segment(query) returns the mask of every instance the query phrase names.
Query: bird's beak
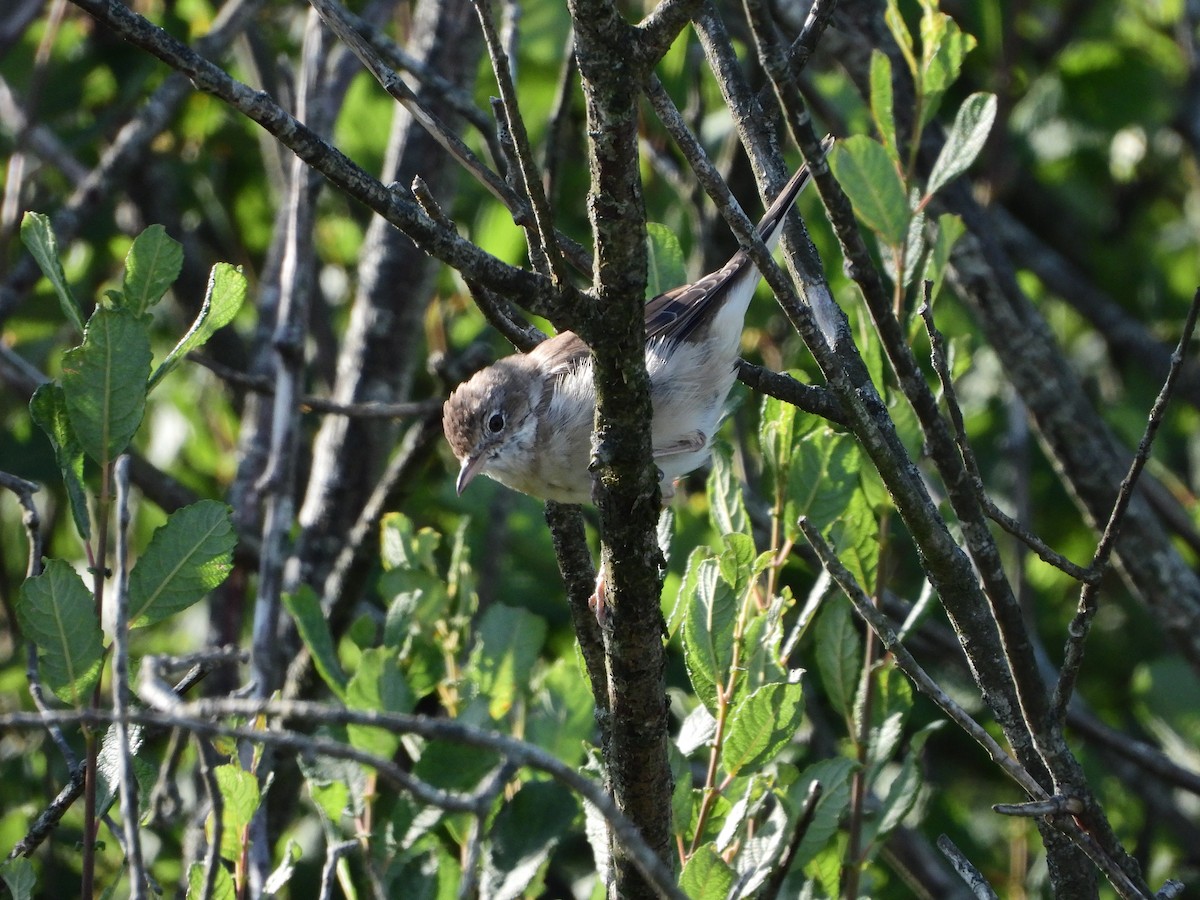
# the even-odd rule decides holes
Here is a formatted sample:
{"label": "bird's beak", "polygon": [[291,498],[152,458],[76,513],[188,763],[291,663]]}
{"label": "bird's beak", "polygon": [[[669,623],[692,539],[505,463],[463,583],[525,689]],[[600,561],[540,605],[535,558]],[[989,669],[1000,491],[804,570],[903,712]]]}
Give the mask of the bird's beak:
{"label": "bird's beak", "polygon": [[469,483],[482,471],[483,465],[488,458],[487,454],[482,452],[469,456],[463,460],[456,482],[457,495],[461,495]]}

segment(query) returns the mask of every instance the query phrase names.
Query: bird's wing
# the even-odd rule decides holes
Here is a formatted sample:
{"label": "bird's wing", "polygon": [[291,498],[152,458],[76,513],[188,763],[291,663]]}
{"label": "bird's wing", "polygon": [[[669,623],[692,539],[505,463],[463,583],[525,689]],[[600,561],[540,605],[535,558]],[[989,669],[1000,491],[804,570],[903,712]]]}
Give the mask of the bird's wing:
{"label": "bird's wing", "polygon": [[542,342],[529,353],[531,360],[537,359],[546,375],[562,375],[571,371],[587,359],[590,351],[585,342],[573,332],[565,331]]}
{"label": "bird's wing", "polygon": [[[752,264],[744,250],[739,250],[724,267],[692,284],[679,287],[651,299],[646,306],[646,327],[648,340],[660,338],[672,341],[686,340],[699,323],[707,320],[705,312],[721,301],[730,284],[744,274],[748,275]],[[791,178],[775,199],[756,227],[767,248],[773,249],[778,240],[786,214],[811,178],[808,166],[804,164]],[[822,143],[822,152],[827,153],[833,142],[832,136],[827,136]]]}

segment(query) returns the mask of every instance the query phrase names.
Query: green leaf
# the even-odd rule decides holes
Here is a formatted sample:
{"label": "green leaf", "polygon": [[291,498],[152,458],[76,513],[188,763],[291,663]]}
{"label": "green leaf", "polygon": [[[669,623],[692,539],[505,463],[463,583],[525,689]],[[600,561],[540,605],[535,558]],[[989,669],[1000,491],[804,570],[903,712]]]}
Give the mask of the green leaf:
{"label": "green leaf", "polygon": [[549,666],[530,702],[526,719],[526,739],[542,747],[559,759],[571,765],[581,762],[585,743],[591,736],[594,728],[594,699],[584,677],[573,659],[561,657]]}
{"label": "green leaf", "polygon": [[100,675],[103,654],[102,635],[92,595],[73,568],[62,560],[51,559],[46,561],[44,573],[27,579],[21,586],[16,605],[17,618],[23,633],[38,649],[39,666],[44,682],[61,700],[79,709],[90,701],[90,695]]}
{"label": "green leaf", "polygon": [[219,765],[213,770],[222,801],[222,828],[220,854],[226,860],[235,861],[240,857],[247,840],[246,832],[253,816],[259,805],[261,797],[258,782],[254,774],[232,764]]}
{"label": "green leaf", "polygon": [[187,900],[236,900],[237,896],[236,889],[232,877],[226,868],[219,865],[215,867],[215,876],[212,892],[206,891],[205,881],[206,875],[204,863],[192,863],[188,870],[188,879]]}
{"label": "green leaf", "polygon": [[951,18],[938,10],[927,0],[923,0],[924,11],[921,22],[922,48],[922,65],[918,81],[923,98],[921,125],[927,124],[937,112],[946,90],[958,79],[965,56],[976,44],[975,37],[964,33]]}
{"label": "green leaf", "polygon": [[754,541],[749,535],[737,532],[723,534],[725,548],[719,559],[719,571],[725,581],[740,597],[756,575],[754,568],[756,557]]}
{"label": "green leaf", "polygon": [[794,737],[803,717],[802,688],[800,682],[766,684],[744,698],[736,707],[731,718],[722,756],[722,765],[731,776],[736,776],[744,769],[756,769],[772,759]]}
{"label": "green leaf", "polygon": [[855,135],[837,142],[829,158],[832,170],[854,207],[856,213],[869,228],[877,233],[886,245],[901,246],[906,239],[911,215],[905,191],[895,166],[886,149],[878,142],[864,135]]}
{"label": "green leaf", "polygon": [[878,523],[864,491],[860,488],[853,493],[838,519],[828,528],[827,536],[839,558],[854,577],[858,584],[869,593],[875,585],[878,565],[879,551]]}
{"label": "green leaf", "polygon": [[284,593],[281,601],[295,622],[301,638],[311,655],[318,674],[339,699],[345,702],[348,679],[342,668],[318,597],[312,587],[302,583],[295,593]]}
{"label": "green leaf", "polygon": [[130,608],[129,617],[130,627],[139,627],[160,621],[192,605],[222,583],[232,569],[232,552],[236,544],[230,507],[214,500],[202,500],[174,512],[154,533],[148,546],[131,573],[129,584]]}
{"label": "green leaf", "polygon": [[555,846],[567,835],[580,810],[579,802],[571,791],[555,782],[542,781],[525,784],[497,814],[489,830],[481,895],[499,900],[514,900],[524,895]]}
{"label": "green leaf", "polygon": [[199,313],[191,328],[171,351],[154,372],[148,383],[148,390],[153,388],[182,361],[186,354],[203,346],[213,334],[232,320],[243,304],[247,291],[247,282],[240,268],[224,263],[217,263],[211,270],[205,297]]}
{"label": "green leaf", "polygon": [[27,212],[23,218],[20,230],[22,240],[55,291],[64,314],[81,334],[85,330],[82,312],[69,287],[58,253],[57,242],[48,216],[34,212]]}
{"label": "green leaf", "polygon": [[61,383],[72,428],[85,453],[104,467],[125,450],[141,422],[144,412],[151,353],[146,326],[127,311],[100,308],[94,313],[85,329],[83,344],[64,353]]}
{"label": "green leaf", "polygon": [[683,252],[677,236],[671,229],[661,223],[649,222],[647,226],[647,279],[646,298],[650,299],[687,282]]}
{"label": "green leaf", "polygon": [[496,767],[498,755],[491,751],[451,741],[432,740],[425,745],[413,770],[415,776],[445,790],[467,791],[475,788],[484,777]]}
{"label": "green leaf", "polygon": [[721,857],[717,850],[715,843],[702,844],[687,862],[680,877],[679,886],[691,900],[726,900],[734,884],[736,873]]}
{"label": "green leaf", "polygon": [[717,559],[710,558],[701,563],[696,572],[696,589],[686,605],[682,633],[685,665],[694,690],[702,702],[715,715],[717,708],[717,685],[725,683],[732,658],[732,640],[738,605],[736,596],[727,583],[719,577],[719,565]]}
{"label": "green leaf", "polygon": [[406,569],[436,573],[434,554],[442,537],[431,528],[416,529],[410,519],[402,513],[394,512],[384,515],[380,527],[382,560],[385,570]]}
{"label": "green leaf", "polygon": [[817,780],[823,789],[813,817],[795,855],[793,866],[798,869],[804,868],[829,842],[836,835],[839,822],[850,801],[849,775],[858,767],[856,763],[843,757],[833,757],[817,763],[805,769],[789,791],[789,805],[793,810],[793,821],[798,814],[811,783]]}
{"label": "green leaf", "polygon": [[128,308],[137,315],[141,315],[160,300],[170,286],[178,277],[182,267],[183,257],[182,245],[167,235],[165,227],[158,223],[150,226],[134,239],[125,260],[124,299]]}
{"label": "green leaf", "polygon": [[[410,713],[416,701],[400,670],[394,649],[383,647],[363,649],[358,667],[348,684],[345,698],[347,706],[353,710]],[[347,725],[347,732],[351,744],[359,749],[390,760],[399,747],[400,735],[381,727],[357,725]]]}
{"label": "green leaf", "polygon": [[672,827],[674,835],[683,836],[686,827],[692,816],[693,780],[691,764],[673,741],[668,743],[668,753],[673,783],[671,804],[672,810]]}
{"label": "green leaf", "polygon": [[887,0],[887,6],[885,12],[885,22],[891,33],[896,44],[910,69],[910,73],[915,80],[917,78],[918,70],[914,49],[914,41],[911,33],[898,7],[898,0]]}
{"label": "green leaf", "polygon": [[86,491],[83,480],[84,453],[71,427],[66,408],[65,396],[61,386],[56,383],[44,383],[37,388],[30,401],[30,411],[32,419],[46,434],[54,448],[56,460],[63,478],[74,523],[81,538],[86,542],[91,538],[90,518]]}
{"label": "green leaf", "polygon": [[930,303],[937,298],[944,282],[946,268],[954,245],[965,232],[965,226],[960,217],[954,214],[944,213],[937,218],[936,232],[931,248],[924,278],[932,282],[930,294]]}
{"label": "green leaf", "polygon": [[689,605],[696,591],[699,568],[705,560],[710,558],[709,550],[703,547],[695,547],[690,554],[687,561],[682,579],[671,610],[664,615],[667,628],[667,637],[674,635],[676,629],[680,627]]}
{"label": "green leaf", "polygon": [[788,501],[785,514],[792,524],[802,515],[807,516],[822,533],[843,514],[858,488],[861,453],[851,437],[824,427],[815,430],[797,445],[795,458],[789,473]]}
{"label": "green leaf", "polygon": [[764,397],[759,431],[760,443],[766,470],[771,479],[770,484],[777,489],[781,489],[787,485],[786,474],[791,463],[795,448],[797,407],[769,395]]}
{"label": "green leaf", "polygon": [[295,839],[289,838],[283,852],[283,858],[277,867],[271,872],[263,886],[263,896],[268,897],[274,897],[280,893],[295,873],[297,864],[304,857],[303,848]]}
{"label": "green leaf", "polygon": [[480,695],[488,699],[489,715],[498,720],[508,713],[517,697],[527,691],[531,674],[546,635],[546,621],[525,609],[496,604],[487,609],[478,625],[476,642],[471,657],[471,678],[477,684]]}
{"label": "green leaf", "polygon": [[897,144],[893,105],[894,101],[892,79],[892,69],[890,60],[879,48],[872,48],[869,78],[870,82],[870,105],[873,120],[882,140],[883,145],[894,164],[899,164],[899,153]]}
{"label": "green leaf", "polygon": [[848,720],[852,717],[854,699],[861,669],[862,651],[860,637],[856,629],[849,601],[841,593],[829,598],[817,622],[815,639],[817,668],[831,705]]}
{"label": "green leaf", "polygon": [[707,492],[710,510],[710,516],[717,531],[724,535],[736,532],[746,534],[750,533],[749,519],[745,508],[741,485],[733,468],[728,447],[721,442],[713,446],[712,463],[712,471],[707,481]]}
{"label": "green leaf", "polygon": [[18,856],[6,860],[0,864],[0,875],[8,889],[13,900],[31,900],[36,883],[36,878],[31,861],[27,858]]}
{"label": "green leaf", "polygon": [[969,168],[983,148],[994,122],[998,102],[994,93],[973,93],[964,100],[956,115],[955,121],[943,147],[933,167],[927,187],[927,194],[932,195]]}

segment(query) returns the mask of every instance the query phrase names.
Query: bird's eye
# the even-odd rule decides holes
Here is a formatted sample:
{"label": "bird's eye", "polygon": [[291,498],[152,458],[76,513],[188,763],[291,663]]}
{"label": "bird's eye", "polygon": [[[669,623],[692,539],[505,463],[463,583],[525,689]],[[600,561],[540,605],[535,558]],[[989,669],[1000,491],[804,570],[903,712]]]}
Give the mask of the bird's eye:
{"label": "bird's eye", "polygon": [[493,434],[497,434],[502,431],[505,425],[505,420],[503,414],[497,411],[493,413],[488,419],[486,424],[489,431]]}

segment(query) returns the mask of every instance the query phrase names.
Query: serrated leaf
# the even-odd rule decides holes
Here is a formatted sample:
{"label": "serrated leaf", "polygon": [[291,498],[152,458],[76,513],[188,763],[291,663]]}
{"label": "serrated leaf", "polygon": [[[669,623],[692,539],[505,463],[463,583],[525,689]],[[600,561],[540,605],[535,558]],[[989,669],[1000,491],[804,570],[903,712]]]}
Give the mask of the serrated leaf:
{"label": "serrated leaf", "polygon": [[928,194],[932,195],[969,168],[983,148],[995,120],[997,101],[995,94],[981,92],[972,94],[964,100],[956,115],[955,121],[930,174],[927,190]]}
{"label": "serrated leaf", "polygon": [[740,595],[749,585],[755,574],[754,569],[756,558],[754,539],[748,535],[740,532],[733,532],[722,535],[725,547],[719,559],[719,569],[723,579]]}
{"label": "serrated leaf", "polygon": [[594,698],[579,668],[572,659],[561,657],[548,667],[528,705],[525,728],[525,739],[542,747],[559,759],[569,764],[578,763],[584,750],[584,742],[591,737],[594,727]]}
{"label": "serrated leaf", "polygon": [[796,438],[796,423],[797,409],[794,405],[770,396],[764,396],[760,422],[759,437],[766,471],[771,480],[770,484],[778,491],[787,485],[786,474],[792,460]]}
{"label": "serrated leaf", "polygon": [[861,639],[856,629],[849,601],[842,594],[830,598],[817,620],[815,638],[817,670],[830,702],[848,721],[853,714],[853,704],[861,667],[862,656]]}
{"label": "serrated leaf", "polygon": [[69,287],[58,253],[57,243],[49,217],[42,214],[30,211],[24,215],[20,229],[21,239],[50,283],[58,298],[61,309],[68,320],[82,333],[85,329],[82,312]]}
{"label": "serrated leaf", "polygon": [[890,60],[879,48],[872,48],[869,78],[870,84],[870,104],[872,116],[881,138],[882,143],[893,163],[899,164],[899,153],[897,145],[893,104],[894,100],[892,80],[892,69]]}
{"label": "serrated leaf", "polygon": [[836,834],[839,821],[850,802],[849,776],[857,767],[856,763],[843,757],[833,757],[814,764],[803,771],[788,795],[793,809],[792,818],[797,816],[811,783],[816,780],[822,787],[822,793],[809,826],[797,850],[793,864],[795,868],[802,869],[821,852]]}
{"label": "serrated leaf", "polygon": [[[682,837],[685,829],[692,816],[693,780],[690,763],[684,754],[672,741],[668,746],[668,754],[673,786],[671,804],[673,834]],[[698,706],[697,710],[704,710],[704,706]],[[709,719],[715,724],[715,720]]]}
{"label": "serrated leaf", "polygon": [[345,702],[345,694],[348,678],[342,668],[318,597],[312,587],[302,583],[294,593],[285,593],[282,597],[283,605],[294,620],[300,637],[309,651],[318,674],[339,699]]}
{"label": "serrated leaf", "polygon": [[470,676],[477,686],[480,696],[488,698],[488,710],[493,719],[500,719],[509,712],[517,697],[527,691],[531,674],[546,635],[546,621],[525,609],[496,604],[487,609],[479,623],[476,634],[476,642],[471,655]]}
{"label": "serrated leaf", "polygon": [[91,458],[102,466],[110,463],[127,448],[143,418],[151,356],[147,327],[127,311],[101,308],[94,313],[85,328],[83,344],[64,353],[61,381],[71,425],[80,445]]}
{"label": "serrated leaf", "polygon": [[721,857],[714,843],[706,843],[701,846],[686,863],[680,877],[679,886],[691,900],[726,900],[736,878],[736,873]]}
{"label": "serrated leaf", "polygon": [[[225,860],[236,861],[245,847],[248,827],[261,799],[259,785],[254,774],[232,764],[217,766],[213,771],[222,801],[222,828],[220,854]],[[210,812],[207,833],[211,836],[212,816]]]}
{"label": "serrated leaf", "polygon": [[148,227],[134,239],[125,259],[124,292],[124,301],[128,308],[137,315],[143,314],[161,298],[178,277],[182,267],[183,257],[183,246],[168,235],[164,226],[155,224]]}
{"label": "serrated leaf", "polygon": [[714,526],[721,535],[736,533],[750,534],[749,518],[746,512],[741,485],[732,465],[728,447],[721,442],[713,446],[712,463],[712,471],[706,484],[711,518]]}
{"label": "serrated leaf", "polygon": [[30,400],[30,416],[48,437],[54,449],[57,464],[62,475],[72,515],[77,531],[85,542],[91,539],[90,517],[86,491],[83,480],[84,453],[71,427],[66,408],[65,396],[60,385],[53,383],[46,383],[39,386]]}
{"label": "serrated leaf", "polygon": [[798,444],[789,474],[788,500],[785,513],[790,524],[794,524],[801,514],[807,517],[822,533],[843,514],[858,488],[861,453],[851,437],[823,428],[814,431]]}
{"label": "serrated leaf", "polygon": [[490,827],[481,895],[496,900],[514,900],[524,894],[558,842],[569,833],[569,829],[579,812],[579,804],[572,791],[554,782],[527,782],[497,814]]}
{"label": "serrated leaf", "polygon": [[902,245],[906,238],[911,215],[905,190],[892,160],[882,144],[864,135],[853,135],[837,143],[829,157],[830,166],[858,215],[871,230],[877,233],[883,243],[895,246]]}
{"label": "serrated leaf", "polygon": [[756,769],[774,757],[792,738],[799,727],[803,716],[802,689],[800,683],[767,683],[744,698],[736,707],[731,718],[722,756],[722,765],[731,776],[736,776],[744,769]]}
{"label": "serrated leaf", "polygon": [[187,900],[236,900],[237,896],[236,890],[232,877],[227,869],[220,865],[216,865],[212,891],[206,890],[206,877],[205,866],[201,863],[193,863],[188,869],[188,879]]}
{"label": "serrated leaf", "polygon": [[725,683],[732,658],[732,638],[737,612],[737,599],[732,589],[719,576],[717,559],[710,558],[701,562],[696,575],[696,588],[685,608],[682,636],[685,663],[694,691],[709,710],[715,714],[717,709],[717,685]]}
{"label": "serrated leaf", "polygon": [[131,573],[129,583],[130,609],[130,627],[139,627],[157,622],[185,609],[201,599],[225,580],[232,568],[232,554],[236,541],[229,507],[217,501],[203,500],[177,510],[154,533],[148,546]]}
{"label": "serrated leaf", "polygon": [[95,609],[93,596],[73,568],[62,560],[49,559],[42,574],[27,579],[20,588],[16,606],[17,617],[24,636],[34,644],[38,651],[39,668],[44,682],[60,699],[76,708],[86,705],[100,675],[103,654],[102,633]]}
{"label": "serrated leaf", "polygon": [[234,318],[244,302],[247,291],[247,282],[240,268],[224,263],[217,263],[211,270],[203,303],[196,319],[189,330],[171,351],[154,372],[148,383],[148,390],[153,388],[182,361],[186,354],[201,347],[221,328],[228,324]]}
{"label": "serrated leaf", "polygon": [[827,537],[839,558],[862,588],[869,593],[876,583],[879,555],[878,523],[864,491],[860,488],[853,493],[839,517],[827,530]]}
{"label": "serrated leaf", "polygon": [[687,282],[683,251],[676,234],[664,224],[653,222],[647,222],[647,277],[646,298],[650,299]]}
{"label": "serrated leaf", "polygon": [[[345,702],[351,710],[410,713],[416,700],[399,668],[395,650],[385,647],[376,647],[363,650],[356,670],[347,685]],[[350,724],[347,728],[350,744],[357,748],[385,759],[391,759],[399,747],[400,735],[385,728]]]}
{"label": "serrated leaf", "polygon": [[681,625],[696,589],[698,570],[704,560],[710,558],[708,550],[702,547],[695,547],[689,555],[679,589],[676,594],[673,604],[669,612],[664,612],[667,630],[667,638],[671,637]]}

